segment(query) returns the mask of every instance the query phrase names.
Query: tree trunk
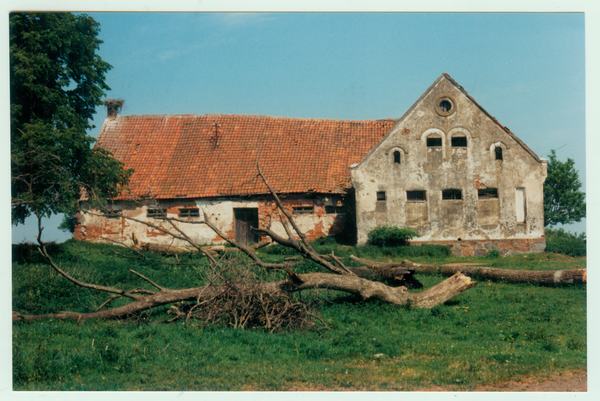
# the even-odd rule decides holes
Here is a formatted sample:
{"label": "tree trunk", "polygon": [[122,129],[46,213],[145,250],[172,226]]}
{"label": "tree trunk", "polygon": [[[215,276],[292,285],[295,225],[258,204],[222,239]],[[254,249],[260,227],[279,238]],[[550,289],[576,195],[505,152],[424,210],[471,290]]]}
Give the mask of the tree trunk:
{"label": "tree trunk", "polygon": [[534,283],[550,285],[556,285],[572,283],[581,284],[586,283],[586,269],[574,269],[545,271],[515,270],[490,268],[479,266],[467,266],[459,264],[448,264],[440,266],[440,273],[444,275],[452,275],[458,272],[471,276],[475,274],[482,279],[488,279],[499,280],[516,283],[524,282],[525,283]]}

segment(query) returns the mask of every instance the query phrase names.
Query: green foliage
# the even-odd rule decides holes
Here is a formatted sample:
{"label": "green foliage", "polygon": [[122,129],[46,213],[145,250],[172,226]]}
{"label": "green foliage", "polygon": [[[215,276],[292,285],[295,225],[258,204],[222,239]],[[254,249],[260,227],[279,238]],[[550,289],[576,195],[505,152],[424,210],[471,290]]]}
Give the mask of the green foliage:
{"label": "green foliage", "polygon": [[579,179],[578,173],[574,166],[574,161],[568,157],[567,162],[562,162],[557,159],[555,150],[551,150],[547,167],[547,177],[544,183],[544,222],[545,226],[553,226],[557,224],[567,224],[575,222],[580,222],[586,215],[585,193],[580,191],[582,183]]}
{"label": "green foliage", "polygon": [[[276,390],[305,389],[414,390],[438,386],[459,391],[472,390],[478,386],[533,376],[587,369],[586,287],[567,285],[553,288],[526,284],[510,284],[483,280],[476,286],[448,302],[431,309],[399,308],[380,302],[366,302],[334,292],[306,291],[297,296],[310,300],[319,297],[318,311],[330,330],[272,333],[259,329],[237,330],[224,326],[205,326],[198,322],[160,324],[166,317],[166,307],[126,321],[88,321],[84,323],[50,320],[14,323],[12,333],[13,386],[15,391],[106,390]],[[151,260],[131,258],[137,255],[121,247],[72,241],[52,246],[52,256],[77,278],[121,288],[154,288],[128,272],[129,267],[167,288],[180,288],[201,285],[199,273],[205,271],[205,259],[193,254],[185,255],[187,265],[164,265],[175,258],[145,253]],[[107,294],[94,296],[57,275],[47,266],[37,264],[33,247],[22,244],[15,247],[13,267],[13,307],[20,313],[83,309],[92,310],[108,298]],[[560,269],[585,266],[585,260],[541,253],[505,257],[487,261],[495,267],[515,269]],[[444,280],[444,275],[416,273],[427,289]],[[449,260],[422,256],[419,263],[438,264]],[[379,248],[368,245],[368,250],[417,249],[422,247]],[[486,258],[452,258],[454,262],[484,260]],[[36,302],[24,306],[26,300]]]}
{"label": "green foliage", "polygon": [[497,250],[490,250],[486,255],[486,257],[491,258],[499,258],[501,256],[499,251]]}
{"label": "green foliage", "polygon": [[558,238],[571,239],[576,239],[582,241],[586,241],[586,232],[578,233],[572,233],[561,228],[553,229],[555,228],[545,228],[545,236],[546,240],[553,240]]}
{"label": "green foliage", "polygon": [[578,257],[585,256],[587,251],[586,241],[581,240],[573,238],[564,238],[558,237],[551,240],[546,240],[546,252],[558,253],[570,256]]}
{"label": "green foliage", "polygon": [[393,226],[389,226],[380,226],[373,230],[369,234],[369,244],[376,246],[382,247],[405,246],[409,245],[409,241],[413,238],[418,237],[418,233],[408,228],[400,228]]}
{"label": "green foliage", "polygon": [[86,14],[55,13],[11,13],[9,18],[10,30],[10,68],[12,207],[12,224],[23,223],[27,216],[34,214],[39,218],[62,212],[71,217],[75,212],[82,188],[86,190],[92,200],[101,202],[118,194],[127,183],[132,171],[123,170],[123,165],[111,157],[109,153],[100,149],[91,149],[94,139],[86,134],[86,130],[94,127],[90,123],[105,91],[110,89],[105,82],[105,74],[112,67],[100,58],[96,53],[102,41],[98,39],[99,24]]}
{"label": "green foliage", "polygon": [[557,253],[577,257],[586,256],[587,249],[586,242],[586,233],[574,233],[568,232],[561,228],[556,229],[546,228],[545,230],[546,244],[546,252]]}

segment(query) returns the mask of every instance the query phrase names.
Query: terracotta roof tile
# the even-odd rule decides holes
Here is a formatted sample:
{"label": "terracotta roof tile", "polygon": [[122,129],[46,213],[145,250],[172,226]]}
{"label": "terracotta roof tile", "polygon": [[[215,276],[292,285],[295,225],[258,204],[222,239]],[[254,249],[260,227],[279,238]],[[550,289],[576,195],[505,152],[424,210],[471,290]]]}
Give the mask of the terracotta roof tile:
{"label": "terracotta roof tile", "polygon": [[349,166],[360,161],[397,121],[392,119],[351,121],[323,119],[306,119],[260,116],[211,114],[207,115],[156,115],[122,116],[105,121],[96,145],[111,151],[116,158],[124,162],[126,167],[135,169],[129,187],[131,192],[123,198],[135,198],[148,195],[150,189],[153,195],[161,199],[184,195],[191,199],[233,195],[246,195],[268,193],[267,189],[257,173],[257,161],[272,186],[280,193],[302,193],[310,191],[321,193],[342,193],[351,187]]}

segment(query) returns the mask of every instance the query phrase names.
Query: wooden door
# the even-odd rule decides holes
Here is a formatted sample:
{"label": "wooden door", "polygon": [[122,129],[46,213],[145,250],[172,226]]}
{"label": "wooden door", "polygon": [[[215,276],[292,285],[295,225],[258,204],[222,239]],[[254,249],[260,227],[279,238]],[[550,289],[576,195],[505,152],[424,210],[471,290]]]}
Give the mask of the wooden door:
{"label": "wooden door", "polygon": [[255,234],[251,231],[251,227],[258,228],[258,208],[234,208],[234,218],[235,216],[234,231],[235,239],[240,245],[247,246],[253,243],[259,242],[259,236]]}

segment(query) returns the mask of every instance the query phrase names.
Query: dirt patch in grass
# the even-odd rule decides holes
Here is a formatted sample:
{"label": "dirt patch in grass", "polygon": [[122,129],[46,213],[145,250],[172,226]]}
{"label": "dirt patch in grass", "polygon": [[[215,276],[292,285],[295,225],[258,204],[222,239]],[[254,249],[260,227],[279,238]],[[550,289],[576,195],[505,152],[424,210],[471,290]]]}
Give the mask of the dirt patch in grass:
{"label": "dirt patch in grass", "polygon": [[474,389],[474,391],[499,391],[522,392],[587,392],[587,371],[574,371],[572,372],[566,372],[554,373],[546,377],[526,377],[522,378],[518,381],[510,381],[492,385],[480,386]]}
{"label": "dirt patch in grass", "polygon": [[[537,377],[531,376],[525,377],[515,380],[488,385],[478,386],[467,391],[473,392],[587,392],[587,371],[578,370],[552,373],[547,376],[541,376]],[[377,389],[369,388],[362,386],[333,386],[313,385],[306,383],[289,383],[289,387],[283,391],[308,391],[312,392],[323,391],[378,391]],[[414,387],[410,391],[419,392],[429,392],[433,391],[440,392],[446,391],[455,392],[464,392],[465,390],[455,386],[442,386],[432,385],[428,387]],[[250,385],[245,385],[241,387],[243,391],[255,391],[260,389]]]}

